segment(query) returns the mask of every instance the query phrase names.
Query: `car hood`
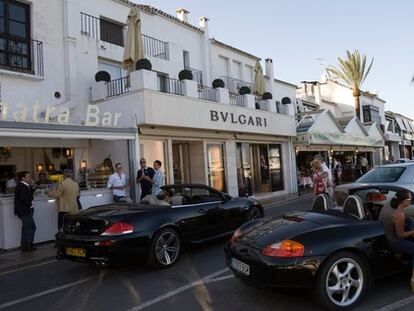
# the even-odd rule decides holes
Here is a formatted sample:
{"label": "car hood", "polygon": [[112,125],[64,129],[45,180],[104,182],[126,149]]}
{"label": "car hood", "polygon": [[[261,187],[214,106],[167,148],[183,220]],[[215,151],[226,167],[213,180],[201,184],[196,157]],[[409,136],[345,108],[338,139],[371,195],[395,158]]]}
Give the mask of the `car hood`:
{"label": "car hood", "polygon": [[311,212],[294,212],[292,213],[288,213],[278,217],[266,218],[243,231],[241,236],[239,239],[240,243],[247,244],[258,249],[286,239],[291,239],[298,235],[324,227],[342,225],[350,220],[344,215],[342,218],[340,212],[336,215]]}

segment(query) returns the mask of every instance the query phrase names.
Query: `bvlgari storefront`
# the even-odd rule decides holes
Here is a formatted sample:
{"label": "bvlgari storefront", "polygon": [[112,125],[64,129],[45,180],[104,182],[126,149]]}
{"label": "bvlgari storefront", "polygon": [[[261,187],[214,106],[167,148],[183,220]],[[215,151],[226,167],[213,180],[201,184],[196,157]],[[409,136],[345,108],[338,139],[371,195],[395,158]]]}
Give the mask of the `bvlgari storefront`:
{"label": "bvlgari storefront", "polygon": [[287,193],[296,191],[295,163],[292,140],[295,135],[295,122],[292,116],[227,104],[209,102],[187,97],[144,90],[141,94],[144,98],[139,100],[138,110],[144,113],[137,114],[138,138],[139,142],[137,146],[139,156],[145,158],[150,165],[156,160],[162,161],[167,183],[203,183],[234,196],[257,195],[267,193]]}
{"label": "bvlgari storefront", "polygon": [[[134,179],[136,129],[69,125],[63,124],[14,122],[0,121],[0,249],[14,248],[20,245],[21,224],[19,220],[14,214],[13,176],[20,171],[29,171],[38,185],[34,197],[34,219],[37,226],[35,237],[35,243],[53,240],[57,229],[57,212],[58,202],[56,198],[48,197],[46,193],[57,186],[58,182],[62,179],[62,173],[64,169],[72,169],[74,173],[74,179],[79,183],[81,190],[80,202],[83,208],[104,204],[112,203],[112,193],[106,186],[108,176],[113,173],[113,164],[120,162],[124,164],[124,170],[128,177]],[[134,188],[131,188],[130,197],[134,199]]]}

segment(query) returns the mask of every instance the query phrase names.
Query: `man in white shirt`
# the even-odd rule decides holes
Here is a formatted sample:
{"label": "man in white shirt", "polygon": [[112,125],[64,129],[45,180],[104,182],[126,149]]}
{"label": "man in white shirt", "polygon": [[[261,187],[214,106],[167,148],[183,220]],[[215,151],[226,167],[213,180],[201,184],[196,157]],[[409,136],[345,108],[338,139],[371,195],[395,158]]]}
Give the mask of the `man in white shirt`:
{"label": "man in white shirt", "polygon": [[113,193],[113,199],[115,203],[122,202],[126,202],[126,194],[125,190],[127,187],[126,176],[122,171],[123,168],[121,163],[116,163],[115,166],[115,171],[109,178],[107,183],[107,187],[108,189],[112,189]]}
{"label": "man in white shirt", "polygon": [[164,174],[161,169],[162,164],[161,161],[157,160],[155,160],[153,166],[155,173],[152,180],[153,187],[152,190],[152,194],[154,195],[158,195],[161,191],[161,187],[164,186],[164,178],[165,178]]}

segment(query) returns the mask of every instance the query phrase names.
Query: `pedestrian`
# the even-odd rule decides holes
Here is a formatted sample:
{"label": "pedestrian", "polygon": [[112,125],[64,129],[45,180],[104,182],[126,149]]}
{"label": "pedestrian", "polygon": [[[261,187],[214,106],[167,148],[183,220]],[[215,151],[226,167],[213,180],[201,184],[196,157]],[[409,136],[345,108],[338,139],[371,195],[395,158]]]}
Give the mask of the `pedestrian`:
{"label": "pedestrian", "polygon": [[79,185],[73,180],[73,171],[69,169],[65,169],[63,172],[63,180],[58,184],[57,188],[48,192],[48,196],[55,197],[59,198],[58,217],[58,230],[60,230],[63,226],[64,215],[71,212],[77,212],[79,209],[77,200],[80,195]]}
{"label": "pedestrian", "polygon": [[113,200],[115,203],[119,203],[126,202],[126,192],[125,190],[127,187],[126,175],[122,172],[123,168],[121,163],[116,163],[115,166],[115,172],[111,175],[110,176],[107,183],[107,188],[112,189],[113,193]]}
{"label": "pedestrian", "polygon": [[141,192],[141,200],[147,195],[152,193],[152,183],[153,177],[155,172],[153,168],[147,166],[147,162],[145,158],[140,158],[140,163],[141,169],[137,171],[136,184],[140,184]]}
{"label": "pedestrian", "polygon": [[332,200],[333,196],[333,192],[334,194],[333,187],[334,185],[333,180],[332,173],[328,166],[327,166],[325,161],[324,158],[319,155],[317,155],[313,158],[319,160],[321,164],[321,169],[322,171],[327,173],[326,182],[326,192],[330,197]]}
{"label": "pedestrian", "polygon": [[319,194],[326,194],[327,192],[327,183],[328,173],[322,169],[322,164],[320,160],[316,159],[314,160],[313,160],[311,164],[313,171],[314,194],[314,198],[315,197]]}
{"label": "pedestrian", "polygon": [[379,217],[380,222],[384,229],[385,235],[391,248],[395,251],[411,255],[412,275],[410,283],[412,292],[414,292],[414,242],[409,239],[414,237],[414,222],[412,218],[406,217],[404,210],[409,207],[412,201],[412,197],[410,191],[404,189],[396,192],[395,197],[391,200],[390,204],[386,204],[381,210]]}
{"label": "pedestrian", "polygon": [[368,160],[362,155],[361,154],[359,161],[360,166],[361,170],[361,174],[364,175],[368,170]]}
{"label": "pedestrian", "polygon": [[164,174],[161,169],[162,164],[161,161],[157,160],[155,160],[153,165],[155,173],[154,174],[152,182],[153,186],[152,187],[152,194],[157,195],[161,192],[161,187],[164,186]]}
{"label": "pedestrian", "polygon": [[36,226],[33,219],[33,215],[34,211],[33,206],[33,195],[34,189],[32,186],[32,177],[28,171],[23,171],[18,173],[18,182],[15,189],[14,204],[14,213],[18,216],[22,223],[21,242],[21,251],[26,252],[31,252],[36,249],[33,245],[34,237],[36,229]]}
{"label": "pedestrian", "polygon": [[334,158],[333,161],[333,169],[335,181],[335,184],[338,185],[341,183],[342,169],[342,165],[340,161],[338,159]]}

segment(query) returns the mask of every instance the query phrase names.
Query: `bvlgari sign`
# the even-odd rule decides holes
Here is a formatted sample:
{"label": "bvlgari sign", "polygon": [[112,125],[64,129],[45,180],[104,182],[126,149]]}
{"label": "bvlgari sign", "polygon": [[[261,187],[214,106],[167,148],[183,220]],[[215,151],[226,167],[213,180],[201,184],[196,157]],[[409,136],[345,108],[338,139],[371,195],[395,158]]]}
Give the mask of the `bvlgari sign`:
{"label": "bvlgari sign", "polygon": [[268,127],[267,117],[255,117],[251,116],[241,113],[227,112],[212,110],[210,110],[210,120],[214,122],[219,122],[244,125],[259,127]]}
{"label": "bvlgari sign", "polygon": [[[52,113],[56,115],[56,122],[60,124],[69,124],[70,118],[70,109],[67,107],[56,107],[51,105],[46,107],[46,108],[42,113],[40,110],[40,102],[35,102],[31,107],[31,114],[29,114],[29,109],[27,105],[20,104],[16,105],[15,109],[10,109],[6,102],[0,102],[0,120],[5,121],[10,119],[16,122],[25,122],[46,123],[53,122]],[[117,127],[119,119],[122,114],[117,112],[112,113],[110,112],[102,112],[101,114],[99,107],[95,105],[88,105],[84,125],[89,126]]]}

